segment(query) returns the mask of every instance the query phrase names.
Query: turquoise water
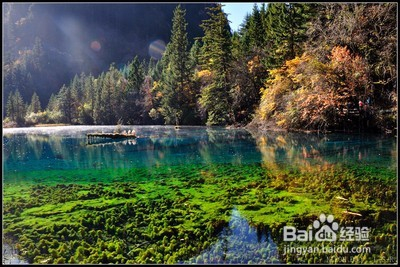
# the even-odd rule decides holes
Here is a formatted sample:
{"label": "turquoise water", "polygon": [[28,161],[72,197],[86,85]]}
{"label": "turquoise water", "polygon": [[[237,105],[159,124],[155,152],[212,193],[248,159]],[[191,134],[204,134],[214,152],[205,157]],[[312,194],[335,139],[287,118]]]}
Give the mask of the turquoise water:
{"label": "turquoise water", "polygon": [[[262,134],[249,132],[243,129],[227,129],[219,127],[183,127],[176,129],[172,126],[123,126],[121,130],[135,130],[139,138],[120,140],[99,139],[93,144],[89,144],[85,134],[95,132],[112,132],[116,126],[64,126],[60,127],[24,128],[3,129],[3,184],[23,183],[38,175],[42,178],[33,181],[36,183],[49,182],[55,178],[54,174],[62,173],[64,182],[69,183],[77,181],[77,175],[82,181],[94,182],[91,172],[113,182],[111,178],[119,177],[119,181],[129,179],[129,175],[120,177],[122,172],[116,172],[111,176],[110,170],[172,169],[177,166],[192,166],[187,169],[205,166],[221,166],[225,164],[239,166],[245,166],[249,164],[259,164],[267,168],[281,168],[300,167],[313,168],[314,166],[343,164],[344,165],[375,169],[394,176],[397,169],[397,140],[393,137],[378,135],[329,134],[325,135],[275,132]],[[267,229],[255,229],[234,206],[229,223],[218,235],[218,241],[193,258],[180,261],[180,263],[270,263],[279,262],[277,246]],[[392,170],[387,173],[381,170]],[[256,253],[246,253],[251,250]],[[395,177],[387,177],[394,180]]]}
{"label": "turquoise water", "polygon": [[126,126],[122,128],[127,130],[134,129],[138,135],[138,139],[129,139],[116,141],[103,139],[93,144],[87,145],[86,133],[95,132],[112,132],[116,126],[64,126],[60,127],[24,128],[4,129],[3,136],[3,176],[5,181],[21,173],[36,171],[55,170],[128,169],[134,167],[145,168],[191,164],[207,164],[224,163],[239,164],[258,163],[290,165],[312,165],[324,162],[369,165],[391,168],[396,168],[397,161],[396,138],[374,135],[354,135],[334,134],[328,135],[281,133],[274,133],[256,136],[242,129],[233,129],[198,127],[183,127],[177,130],[173,127],[165,126]]}
{"label": "turquoise water", "polygon": [[230,131],[222,129],[209,129],[197,127],[184,128],[177,130],[173,127],[126,127],[126,129],[136,129],[138,139],[129,139],[114,141],[110,139],[99,140],[96,144],[87,145],[86,133],[101,131],[112,132],[115,127],[66,127],[62,130],[56,129],[35,129],[4,131],[4,168],[6,173],[16,171],[67,169],[86,169],[147,167],[194,163],[223,162],[234,162],[238,161],[253,162],[261,161],[254,141],[246,131]]}

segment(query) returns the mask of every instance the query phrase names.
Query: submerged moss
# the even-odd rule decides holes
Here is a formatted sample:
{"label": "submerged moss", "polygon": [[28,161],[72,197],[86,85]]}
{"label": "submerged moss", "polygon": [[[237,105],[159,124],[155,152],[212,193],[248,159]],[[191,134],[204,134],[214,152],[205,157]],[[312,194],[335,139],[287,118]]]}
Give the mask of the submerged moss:
{"label": "submerged moss", "polygon": [[[302,257],[283,255],[282,227],[288,224],[306,228],[320,213],[333,214],[340,225],[353,224],[374,226],[369,244],[374,249],[371,254],[360,254],[350,260],[355,263],[388,262],[396,257],[396,217],[396,188],[393,182],[396,176],[394,170],[332,165],[312,169],[290,168],[268,168],[259,164],[236,165],[230,164],[198,165],[158,167],[150,169],[142,168],[96,172],[90,170],[25,173],[27,179],[24,185],[7,183],[4,189],[4,233],[16,240],[21,256],[34,263],[172,263],[183,262],[216,263],[270,263],[279,261],[290,263],[332,263],[339,262],[337,255],[327,255],[323,257],[313,254]],[[250,260],[226,254],[224,259],[211,254],[198,255],[216,243],[221,232],[228,228],[233,209],[237,210],[249,224],[260,232],[268,232],[278,245],[276,255],[265,247],[249,249]],[[75,177],[73,183],[64,184],[63,177]],[[350,216],[345,211],[361,214],[360,218]],[[36,176],[44,180],[32,179]]]}

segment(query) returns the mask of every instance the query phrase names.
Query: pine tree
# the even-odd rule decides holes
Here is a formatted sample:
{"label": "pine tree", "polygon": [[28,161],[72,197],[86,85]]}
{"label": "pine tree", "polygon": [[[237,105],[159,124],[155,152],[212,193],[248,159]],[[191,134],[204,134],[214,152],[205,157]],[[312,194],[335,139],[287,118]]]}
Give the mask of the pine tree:
{"label": "pine tree", "polygon": [[257,6],[257,4],[254,4],[253,11],[251,16],[249,20],[248,34],[249,36],[250,46],[259,48],[263,47],[264,43],[265,33],[263,26],[262,17],[260,12]]}
{"label": "pine tree", "polygon": [[189,52],[189,68],[193,71],[195,71],[198,67],[200,63],[199,58],[201,50],[201,44],[199,40],[195,40]]}
{"label": "pine tree", "polygon": [[57,123],[61,122],[61,116],[60,107],[58,103],[58,97],[53,93],[52,93],[49,99],[49,100],[48,104],[46,108],[46,112],[48,117],[48,122],[51,123]]}
{"label": "pine tree", "polygon": [[174,11],[173,22],[171,34],[171,40],[166,49],[164,62],[167,64],[164,66],[161,79],[163,96],[161,100],[161,108],[165,123],[178,125],[182,123],[183,117],[184,115],[189,113],[188,100],[188,93],[190,89],[190,80],[191,74],[189,62],[188,42],[185,16],[186,10],[182,10],[179,4]]}
{"label": "pine tree", "polygon": [[307,21],[308,23],[315,13],[316,8],[316,4],[286,3],[269,3],[267,9],[264,23],[266,31],[266,37],[272,46],[270,50],[270,67],[274,68],[282,64],[286,60],[294,59],[296,55],[299,55],[303,52],[302,45],[306,39]]}
{"label": "pine tree", "polygon": [[103,98],[103,85],[105,77],[105,73],[103,72],[102,72],[97,79],[94,80],[94,85],[97,90],[96,90],[94,106],[94,110],[93,115],[94,113],[93,119],[94,117],[94,123],[98,125],[104,124],[104,117],[106,116],[107,110],[105,105],[105,101]]}
{"label": "pine tree", "polygon": [[209,19],[204,21],[200,26],[203,28],[204,34],[202,38],[203,45],[201,50],[201,57],[202,69],[211,71],[213,79],[211,84],[202,89],[201,93],[200,104],[207,112],[207,125],[225,125],[232,122],[233,118],[230,103],[230,89],[229,74],[231,67],[232,56],[231,51],[232,47],[230,26],[226,15],[222,10],[222,5],[218,4],[214,7],[208,8]]}
{"label": "pine tree", "polygon": [[8,97],[6,107],[7,115],[10,119],[12,121],[16,122],[19,126],[24,124],[25,122],[26,106],[20,93],[19,90],[16,90],[15,93],[11,92]]}
{"label": "pine tree", "polygon": [[61,113],[61,118],[62,122],[68,123],[70,124],[72,123],[73,115],[73,99],[70,86],[69,88],[64,84],[61,88],[57,96],[57,101],[59,106],[59,110]]}
{"label": "pine tree", "polygon": [[130,62],[127,68],[127,84],[125,93],[123,97],[123,104],[122,119],[124,123],[131,124],[139,124],[142,122],[143,98],[141,94],[141,88],[145,78],[145,72],[143,64],[139,60],[136,55],[132,62]]}
{"label": "pine tree", "polygon": [[12,121],[15,121],[15,112],[16,108],[14,104],[14,96],[13,91],[11,91],[8,96],[6,106],[6,114],[8,118]]}
{"label": "pine tree", "polygon": [[41,112],[41,106],[40,101],[38,96],[35,91],[34,94],[32,96],[30,105],[28,107],[28,111],[27,109],[28,114],[31,113],[36,113]]}
{"label": "pine tree", "polygon": [[46,110],[49,111],[55,110],[57,106],[57,99],[54,93],[52,93],[49,99],[48,106],[47,104]]}
{"label": "pine tree", "polygon": [[102,103],[103,105],[102,109],[104,113],[102,124],[113,125],[111,124],[116,124],[121,117],[120,111],[121,107],[120,99],[118,97],[119,91],[118,93],[118,88],[117,84],[120,80],[122,75],[116,68],[114,63],[112,63],[109,68],[109,69],[105,74],[102,86],[101,97],[103,101]]}
{"label": "pine tree", "polygon": [[81,124],[93,124],[94,122],[94,113],[95,97],[96,89],[94,83],[94,77],[90,74],[86,76],[82,74],[81,76],[82,96],[81,104],[79,110],[79,115],[78,122]]}
{"label": "pine tree", "polygon": [[71,95],[72,106],[71,111],[71,119],[73,123],[77,122],[78,118],[79,116],[80,118],[80,111],[81,107],[83,104],[83,86],[85,74],[83,73],[82,72],[80,76],[76,75],[74,77],[69,87],[70,87]]}

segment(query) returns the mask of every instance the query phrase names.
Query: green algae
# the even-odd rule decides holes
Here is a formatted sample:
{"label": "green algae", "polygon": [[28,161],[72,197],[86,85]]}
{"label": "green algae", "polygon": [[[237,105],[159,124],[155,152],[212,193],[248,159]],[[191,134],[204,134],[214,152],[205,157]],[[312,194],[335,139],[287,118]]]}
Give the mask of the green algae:
{"label": "green algae", "polygon": [[[151,168],[136,168],[116,170],[94,170],[35,172],[21,174],[27,182],[23,185],[7,183],[4,188],[4,216],[3,225],[5,234],[16,240],[21,256],[34,263],[169,263],[184,262],[197,255],[216,242],[219,234],[229,223],[232,209],[236,209],[253,227],[267,227],[276,241],[282,240],[281,230],[284,225],[296,225],[304,228],[321,213],[332,214],[342,224],[357,223],[377,226],[372,232],[370,245],[376,247],[372,254],[359,255],[351,261],[366,263],[376,261],[389,263],[395,256],[395,228],[391,227],[397,220],[392,216],[396,211],[395,171],[390,169],[365,168],[342,165],[330,165],[309,169],[291,167],[275,169],[258,164],[235,165],[229,164],[197,165],[193,164]],[[280,254],[276,258],[283,262],[318,263],[338,262],[337,254],[327,257],[282,255],[283,242],[278,242]],[[361,218],[347,217],[344,210],[362,214]],[[65,185],[63,177],[72,177],[73,181]],[[259,262],[274,262],[273,258]],[[248,253],[261,253],[259,249]],[[311,243],[316,246],[321,244]]]}

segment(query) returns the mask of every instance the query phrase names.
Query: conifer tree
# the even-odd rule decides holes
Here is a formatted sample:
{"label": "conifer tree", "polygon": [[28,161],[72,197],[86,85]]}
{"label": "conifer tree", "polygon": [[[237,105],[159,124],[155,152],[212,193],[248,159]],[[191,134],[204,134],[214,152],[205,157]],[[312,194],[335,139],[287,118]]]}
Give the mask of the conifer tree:
{"label": "conifer tree", "polygon": [[262,17],[260,12],[256,4],[254,4],[252,14],[249,20],[249,24],[248,31],[249,36],[250,46],[260,48],[264,45],[265,32],[263,26]]}
{"label": "conifer tree", "polygon": [[201,50],[201,45],[200,41],[196,39],[193,44],[189,52],[189,66],[192,71],[193,71],[200,65],[199,58]]}
{"label": "conifer tree", "polygon": [[188,103],[188,93],[190,89],[190,78],[191,74],[189,61],[188,42],[185,16],[186,10],[182,10],[179,4],[174,11],[173,22],[171,34],[171,41],[167,46],[165,56],[164,54],[166,64],[163,69],[161,81],[162,85],[162,93],[161,106],[162,114],[167,124],[174,124],[178,125],[182,123],[184,114],[188,114],[189,110]]}
{"label": "conifer tree", "polygon": [[64,85],[63,85],[60,90],[57,96],[59,107],[59,109],[61,113],[62,118],[62,122],[71,123],[72,123],[73,115],[73,104],[74,104],[72,95],[71,88]]}
{"label": "conifer tree", "polygon": [[307,24],[314,15],[316,8],[315,4],[289,3],[270,3],[267,8],[264,22],[266,33],[266,37],[272,45],[270,50],[269,67],[276,67],[282,64],[285,60],[289,60],[302,53],[302,44],[306,39]]}
{"label": "conifer tree", "polygon": [[201,61],[203,70],[209,70],[212,74],[212,83],[202,89],[200,101],[200,105],[207,111],[207,125],[225,125],[233,121],[232,111],[230,105],[230,90],[229,73],[231,69],[232,53],[231,33],[228,20],[226,15],[222,10],[222,5],[218,4],[214,7],[207,8],[210,19],[204,21],[200,26],[203,28],[204,34],[202,38],[203,45],[201,51]]}
{"label": "conifer tree", "polygon": [[128,66],[127,83],[126,92],[123,97],[123,103],[122,118],[124,123],[133,124],[137,124],[141,123],[142,119],[143,101],[143,97],[141,93],[141,88],[145,78],[145,72],[143,64],[139,60],[136,55],[132,62]]}
{"label": "conifer tree", "polygon": [[8,97],[6,106],[7,116],[13,121],[17,123],[17,125],[23,125],[25,121],[26,108],[26,104],[24,102],[19,90],[16,90],[15,93],[11,92],[10,93]]}
{"label": "conifer tree", "polygon": [[39,97],[36,93],[35,91],[34,94],[32,96],[30,106],[29,104],[27,112],[30,113],[36,113],[41,112],[41,106],[40,102]]}

